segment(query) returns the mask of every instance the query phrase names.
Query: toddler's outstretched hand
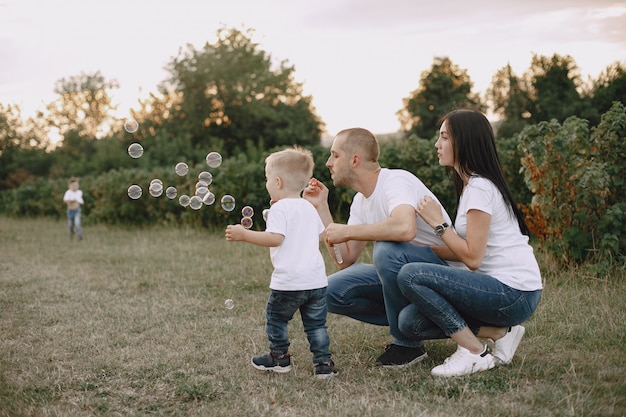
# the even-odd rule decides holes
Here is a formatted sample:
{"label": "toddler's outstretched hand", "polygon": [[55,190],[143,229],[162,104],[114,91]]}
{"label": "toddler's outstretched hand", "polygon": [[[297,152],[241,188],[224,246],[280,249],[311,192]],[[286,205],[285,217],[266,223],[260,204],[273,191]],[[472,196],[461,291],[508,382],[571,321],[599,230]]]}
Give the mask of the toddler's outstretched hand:
{"label": "toddler's outstretched hand", "polygon": [[225,236],[227,241],[239,241],[243,240],[243,237],[246,231],[246,230],[242,225],[238,224],[234,225],[228,225],[226,228],[225,232]]}

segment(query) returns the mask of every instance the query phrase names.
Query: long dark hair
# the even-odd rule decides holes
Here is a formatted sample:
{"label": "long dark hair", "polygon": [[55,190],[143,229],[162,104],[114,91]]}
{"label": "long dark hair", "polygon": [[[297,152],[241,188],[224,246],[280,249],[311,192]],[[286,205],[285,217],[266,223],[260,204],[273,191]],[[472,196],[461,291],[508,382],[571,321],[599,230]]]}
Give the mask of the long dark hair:
{"label": "long dark hair", "polygon": [[507,184],[505,180],[495,143],[494,133],[490,123],[484,114],[478,111],[470,109],[459,109],[446,114],[440,122],[446,122],[447,130],[454,149],[455,168],[448,167],[454,183],[457,195],[457,207],[464,185],[463,180],[456,170],[457,169],[467,177],[473,174],[489,179],[498,189],[507,203],[510,211],[517,219],[521,233],[530,236],[530,232]]}

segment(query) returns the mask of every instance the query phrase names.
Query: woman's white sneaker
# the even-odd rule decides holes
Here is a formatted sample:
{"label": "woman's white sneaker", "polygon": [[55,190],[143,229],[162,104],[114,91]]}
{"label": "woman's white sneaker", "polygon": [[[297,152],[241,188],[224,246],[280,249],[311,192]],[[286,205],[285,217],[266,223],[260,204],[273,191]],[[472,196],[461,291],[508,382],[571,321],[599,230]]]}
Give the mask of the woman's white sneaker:
{"label": "woman's white sneaker", "polygon": [[473,354],[468,350],[458,345],[458,348],[456,352],[446,359],[442,365],[437,366],[430,371],[433,376],[446,377],[451,377],[467,375],[493,368],[495,365],[495,361],[487,346],[481,354]]}
{"label": "woman's white sneaker", "polygon": [[510,328],[504,337],[499,339],[494,342],[494,356],[498,364],[510,364],[525,332],[525,328],[519,324]]}

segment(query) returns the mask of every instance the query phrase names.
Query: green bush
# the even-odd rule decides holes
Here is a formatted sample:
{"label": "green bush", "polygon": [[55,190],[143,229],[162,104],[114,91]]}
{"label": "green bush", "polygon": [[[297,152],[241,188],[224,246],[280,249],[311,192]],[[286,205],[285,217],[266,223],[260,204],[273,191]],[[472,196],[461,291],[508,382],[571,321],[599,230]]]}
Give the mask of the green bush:
{"label": "green bush", "polygon": [[531,203],[527,208],[529,227],[551,253],[563,261],[579,264],[589,261],[599,265],[607,265],[616,261],[623,264],[625,254],[622,236],[626,233],[625,204],[623,200],[626,190],[625,182],[626,166],[626,112],[623,104],[617,103],[602,118],[601,124],[590,132],[587,121],[574,117],[567,118],[562,125],[554,120],[527,127],[520,135],[520,145],[525,155],[523,160],[525,180],[534,195]]}
{"label": "green bush", "polygon": [[[262,210],[269,207],[269,196],[265,188],[264,160],[270,152],[251,147],[249,151],[224,159],[219,168],[209,168],[204,161],[185,161],[189,166],[189,174],[179,177],[172,166],[148,168],[141,158],[137,163],[137,168],[118,169],[100,175],[81,177],[81,189],[84,195],[83,220],[85,224],[102,223],[116,225],[176,224],[218,229],[241,220],[241,208],[247,204],[255,209],[253,229],[264,229]],[[65,205],[61,199],[67,187],[67,179],[36,179],[18,188],[0,193],[0,212],[13,217],[30,216],[47,216],[56,218],[65,217]],[[332,185],[329,172],[325,165],[329,152],[328,148],[320,146],[311,149],[316,165],[314,176],[328,185],[331,191],[329,198],[338,222],[347,219],[349,205],[353,193],[343,188],[335,189]],[[213,176],[209,189],[216,195],[216,202],[197,211],[179,204],[181,194],[194,195],[198,172],[202,171],[210,171]],[[152,197],[148,192],[150,181],[157,178],[163,182],[164,192],[159,198]],[[231,213],[221,209],[220,200],[224,194],[231,194],[236,200],[236,207]],[[129,198],[127,191],[131,184],[138,184],[142,189],[142,196],[136,200]],[[166,197],[165,190],[169,185],[177,188],[177,197],[171,200]]]}

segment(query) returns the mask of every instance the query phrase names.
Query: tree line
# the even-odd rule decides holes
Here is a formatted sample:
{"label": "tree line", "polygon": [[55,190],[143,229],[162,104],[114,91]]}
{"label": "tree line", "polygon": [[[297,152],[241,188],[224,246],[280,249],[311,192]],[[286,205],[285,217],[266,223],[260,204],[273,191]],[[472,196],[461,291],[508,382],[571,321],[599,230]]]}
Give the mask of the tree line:
{"label": "tree line", "polygon": [[[303,94],[302,84],[294,79],[295,68],[287,62],[273,63],[270,55],[252,40],[252,31],[222,28],[218,32],[217,41],[198,48],[189,45],[170,60],[166,68],[169,75],[147,99],[141,101],[131,114],[140,124],[140,130],[132,135],[123,130],[123,121],[115,117],[111,94],[120,85],[114,80],[108,80],[100,73],[81,74],[58,80],[54,88],[57,98],[33,116],[23,120],[18,106],[0,103],[0,190],[13,188],[38,177],[58,178],[73,175],[83,176],[131,166],[121,151],[135,140],[151,148],[150,156],[141,161],[146,166],[172,164],[176,159],[197,157],[209,147],[231,156],[252,147],[265,149],[294,144],[308,146],[318,144],[325,125],[317,114],[311,97]],[[496,72],[484,98],[472,91],[473,84],[466,70],[459,67],[446,57],[435,58],[431,68],[423,72],[417,81],[418,87],[407,96],[397,114],[404,133],[429,140],[436,132],[439,118],[452,108],[469,107],[492,112],[498,117],[497,128],[499,138],[508,138],[522,131],[525,126],[555,119],[560,122],[571,116],[581,117],[595,126],[614,101],[626,102],[626,64],[617,62],[612,64],[595,80],[583,81],[573,57],[556,55],[550,57],[535,55],[527,71],[519,76],[507,65]],[[59,139],[55,147],[50,138]]]}

